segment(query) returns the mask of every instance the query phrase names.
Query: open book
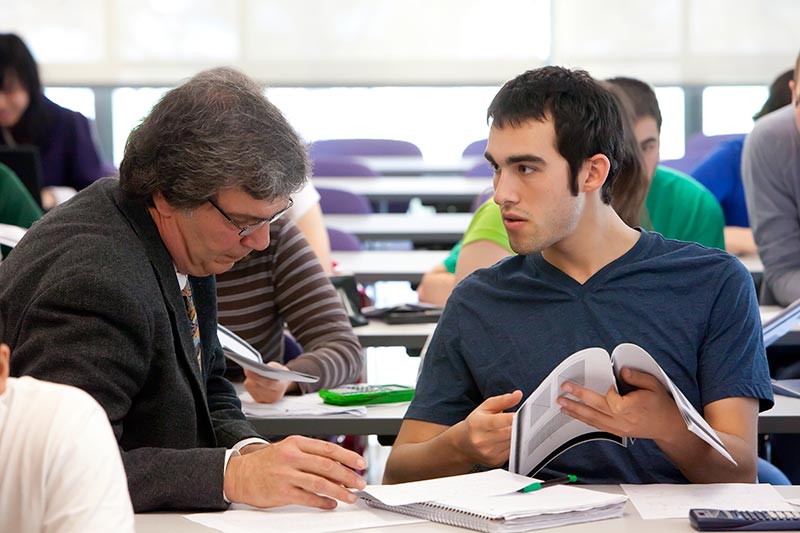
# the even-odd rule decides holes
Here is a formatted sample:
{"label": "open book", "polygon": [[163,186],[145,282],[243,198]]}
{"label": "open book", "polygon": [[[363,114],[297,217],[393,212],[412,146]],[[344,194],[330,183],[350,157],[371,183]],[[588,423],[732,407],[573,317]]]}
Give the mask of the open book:
{"label": "open book", "polygon": [[650,374],[657,378],[673,397],[690,431],[706,442],[732,463],[737,464],[719,437],[657,363],[645,350],[635,344],[620,344],[614,350],[610,358],[608,352],[601,348],[590,348],[574,353],[557,366],[537,389],[529,396],[516,413],[513,420],[509,470],[520,474],[533,476],[553,459],[568,449],[589,440],[606,439],[628,446],[628,439],[604,432],[560,412],[556,399],[563,394],[560,385],[568,381],[590,389],[604,395],[612,385],[623,394],[631,389],[619,376],[621,369],[626,367]]}
{"label": "open book", "polygon": [[555,527],[568,524],[621,517],[627,496],[564,485],[554,486],[528,493],[517,492],[535,480],[503,470],[497,470],[393,485],[370,485],[357,494],[371,506],[433,521],[486,532],[512,532]]}
{"label": "open book", "polygon": [[227,357],[244,368],[271,379],[308,383],[315,383],[320,379],[316,376],[270,366],[264,363],[259,352],[248,343],[222,325],[218,325],[218,336],[225,355]]}

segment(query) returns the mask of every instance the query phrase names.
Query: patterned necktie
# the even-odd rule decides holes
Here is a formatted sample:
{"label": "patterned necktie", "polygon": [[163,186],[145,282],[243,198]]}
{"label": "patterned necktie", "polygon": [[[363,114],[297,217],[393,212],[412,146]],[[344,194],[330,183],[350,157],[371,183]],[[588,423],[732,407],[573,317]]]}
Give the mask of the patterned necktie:
{"label": "patterned necktie", "polygon": [[188,279],[184,287],[181,291],[187,311],[188,317],[191,323],[192,337],[197,359],[198,366],[202,372],[201,354],[202,350],[196,309],[193,301],[191,287]]}

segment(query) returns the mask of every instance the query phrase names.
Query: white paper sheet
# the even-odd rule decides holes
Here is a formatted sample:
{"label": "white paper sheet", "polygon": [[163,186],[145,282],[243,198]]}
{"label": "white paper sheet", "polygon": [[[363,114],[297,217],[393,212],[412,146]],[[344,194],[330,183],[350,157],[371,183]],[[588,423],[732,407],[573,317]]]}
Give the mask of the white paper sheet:
{"label": "white paper sheet", "polygon": [[792,499],[786,499],[786,502],[790,503],[792,505],[796,506],[800,506],[800,498],[796,498]]}
{"label": "white paper sheet", "polygon": [[647,520],[677,518],[688,518],[689,510],[693,508],[731,509],[742,510],[792,510],[792,506],[769,484],[663,484],[637,485],[623,484],[622,487],[643,519]]}
{"label": "white paper sheet", "polygon": [[294,416],[314,416],[338,414],[348,414],[358,416],[366,416],[368,409],[364,406],[337,406],[324,404],[318,394],[312,393],[299,396],[286,396],[277,402],[269,404],[255,402],[250,394],[245,392],[238,396],[242,402],[242,410],[248,416],[264,418]]}
{"label": "white paper sheet", "polygon": [[478,498],[512,493],[532,483],[534,479],[516,474],[500,469],[495,469],[490,471],[393,485],[369,485],[362,491],[388,505],[394,506],[433,501],[438,501],[443,499],[456,500],[463,498]]}
{"label": "white paper sheet", "polygon": [[338,507],[331,511],[327,511],[298,506],[288,506],[272,509],[255,509],[248,506],[234,505],[227,511],[211,513],[200,513],[183,516],[188,520],[227,533],[251,533],[257,531],[289,531],[301,533],[326,533],[366,528],[418,523],[427,521],[400,514],[368,507],[364,502],[359,501],[355,504],[346,504],[339,502]]}

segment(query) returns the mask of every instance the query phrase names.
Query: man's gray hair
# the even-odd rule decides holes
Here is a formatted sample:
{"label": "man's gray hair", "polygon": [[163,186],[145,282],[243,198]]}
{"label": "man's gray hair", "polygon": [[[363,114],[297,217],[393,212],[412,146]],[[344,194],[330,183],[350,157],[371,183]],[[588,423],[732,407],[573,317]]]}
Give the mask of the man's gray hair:
{"label": "man's gray hair", "polygon": [[120,170],[120,185],[127,194],[152,202],[152,194],[159,191],[171,206],[184,209],[196,208],[226,188],[239,188],[258,200],[287,197],[301,188],[310,169],[305,145],[278,109],[267,100],[261,87],[243,73],[231,68],[215,68],[198,74],[183,84],[167,92],[138,126],[134,128],[127,140]]}

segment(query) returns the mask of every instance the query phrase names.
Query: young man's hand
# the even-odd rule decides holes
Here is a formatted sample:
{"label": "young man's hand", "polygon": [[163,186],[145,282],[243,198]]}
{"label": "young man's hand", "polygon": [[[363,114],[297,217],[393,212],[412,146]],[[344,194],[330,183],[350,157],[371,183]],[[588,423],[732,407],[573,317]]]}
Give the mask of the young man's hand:
{"label": "young man's hand", "polygon": [[625,367],[621,373],[622,379],[637,389],[622,396],[612,387],[603,395],[570,382],[563,383],[561,391],[576,397],[578,402],[562,395],[558,400],[563,412],[598,429],[620,436],[666,440],[679,433],[676,429],[686,429],[685,423],[674,401],[668,392],[654,376]]}
{"label": "young man's hand", "polygon": [[265,508],[294,504],[331,510],[337,506],[337,500],[353,504],[357,498],[348,488],[363,489],[367,484],[353,469],[363,470],[367,465],[362,457],[333,443],[299,436],[291,436],[277,443],[264,446],[244,455],[231,457],[226,470],[224,484],[225,495],[233,502]]}
{"label": "young man's hand", "polygon": [[511,393],[488,398],[480,405],[462,422],[462,432],[460,445],[461,451],[468,454],[473,463],[488,466],[500,466],[509,459],[512,425],[514,413],[503,412],[517,405],[522,398],[522,392],[517,390]]}

